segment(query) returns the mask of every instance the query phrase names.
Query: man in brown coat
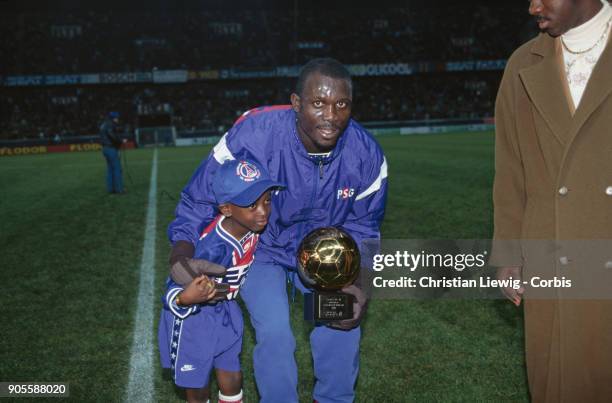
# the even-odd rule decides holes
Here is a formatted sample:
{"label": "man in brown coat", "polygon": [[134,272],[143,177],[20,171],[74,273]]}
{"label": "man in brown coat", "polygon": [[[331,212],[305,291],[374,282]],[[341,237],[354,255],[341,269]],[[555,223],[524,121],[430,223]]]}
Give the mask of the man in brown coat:
{"label": "man in brown coat", "polygon": [[[526,363],[530,390],[533,402],[612,402],[612,48],[611,36],[612,10],[608,2],[600,0],[531,0],[529,12],[537,18],[541,34],[515,51],[507,64],[496,102],[496,142],[494,198],[495,212],[495,241],[491,264],[498,267],[498,278],[523,278],[526,290],[502,289],[503,293],[518,306],[524,298]],[[572,279],[572,287],[549,287],[541,292],[531,287],[533,278],[552,279]]]}

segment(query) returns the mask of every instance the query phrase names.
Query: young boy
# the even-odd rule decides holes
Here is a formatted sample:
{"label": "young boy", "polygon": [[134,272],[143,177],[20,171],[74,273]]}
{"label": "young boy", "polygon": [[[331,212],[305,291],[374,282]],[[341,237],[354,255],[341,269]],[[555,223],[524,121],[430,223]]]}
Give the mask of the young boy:
{"label": "young boy", "polygon": [[215,368],[219,391],[219,402],[242,402],[242,375],[240,369],[239,355],[241,351],[243,326],[242,316],[235,298],[252,262],[259,235],[266,226],[271,206],[271,189],[283,187],[281,183],[272,181],[265,170],[257,163],[247,160],[233,160],[225,163],[220,167],[213,180],[213,189],[220,214],[204,230],[197,244],[194,257],[208,260],[228,268],[224,276],[216,282],[205,275],[199,275],[183,288],[180,284],[168,278],[159,328],[159,345],[162,367],[171,368],[176,385],[186,389],[186,397],[189,402],[207,402],[209,397],[208,385],[211,369]]}

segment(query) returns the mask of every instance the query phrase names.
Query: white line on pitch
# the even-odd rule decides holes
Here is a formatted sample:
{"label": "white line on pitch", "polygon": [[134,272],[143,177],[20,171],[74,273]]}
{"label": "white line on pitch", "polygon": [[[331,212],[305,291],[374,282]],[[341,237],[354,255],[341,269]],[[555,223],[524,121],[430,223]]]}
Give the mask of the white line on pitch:
{"label": "white line on pitch", "polygon": [[140,268],[140,276],[138,296],[134,324],[133,340],[131,348],[129,379],[125,400],[127,402],[153,402],[153,376],[154,370],[153,353],[154,349],[153,342],[153,322],[155,262],[156,216],[157,172],[157,149],[155,149],[153,155],[145,230],[142,257]]}

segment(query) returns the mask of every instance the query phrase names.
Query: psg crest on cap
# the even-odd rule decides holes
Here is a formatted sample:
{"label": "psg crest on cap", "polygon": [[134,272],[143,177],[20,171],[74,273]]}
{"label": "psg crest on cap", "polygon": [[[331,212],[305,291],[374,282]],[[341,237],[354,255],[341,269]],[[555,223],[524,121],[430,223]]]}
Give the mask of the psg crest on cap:
{"label": "psg crest on cap", "polygon": [[246,161],[240,161],[236,168],[236,173],[239,177],[241,179],[246,182],[251,182],[259,178],[261,174],[258,168],[254,165]]}
{"label": "psg crest on cap", "polygon": [[312,230],[302,241],[298,249],[297,262],[298,273],[305,285],[317,291],[310,294],[305,294],[305,319],[317,322],[328,322],[352,318],[353,312],[353,300],[351,295],[341,293],[336,291],[353,283],[358,276],[361,260],[359,250],[356,243],[350,235],[341,229],[333,227],[325,227]]}

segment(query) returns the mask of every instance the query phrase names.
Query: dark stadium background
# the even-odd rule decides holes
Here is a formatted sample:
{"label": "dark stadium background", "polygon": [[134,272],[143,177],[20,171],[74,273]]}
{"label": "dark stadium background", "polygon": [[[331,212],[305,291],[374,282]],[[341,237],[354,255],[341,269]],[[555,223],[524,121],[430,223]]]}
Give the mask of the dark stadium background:
{"label": "dark stadium background", "polygon": [[[524,1],[309,1],[113,1],[85,3],[73,1],[0,1],[0,275],[3,322],[0,333],[0,381],[67,381],[74,401],[120,401],[126,399],[152,157],[158,158],[156,247],[154,304],[157,318],[169,247],[164,235],[180,190],[211,146],[167,147],[175,142],[152,138],[152,127],[172,127],[176,140],[209,139],[213,143],[241,113],[255,106],[288,102],[298,66],[313,57],[331,56],[363,73],[354,77],[354,117],[375,133],[389,160],[390,192],[382,236],[390,238],[488,238],[491,234],[491,199],[494,101],[503,68],[512,50],[536,34]],[[422,402],[429,401],[527,401],[520,311],[504,301],[393,301],[373,300],[365,325],[356,401]],[[96,142],[99,123],[108,111],[120,112],[123,135],[138,146],[122,153],[128,194],[119,198],[104,192],[104,162]],[[301,400],[309,401],[313,382],[308,341],[309,325],[301,320],[301,298],[291,308],[297,341]],[[181,397],[161,370],[154,350],[152,397],[155,401],[174,401]],[[251,363],[254,334],[246,330],[243,358],[247,401],[257,401]],[[178,82],[153,81],[166,70],[186,72]],[[96,76],[97,83],[82,83],[83,76]],[[427,131],[430,135],[400,135]],[[392,73],[401,64],[404,73]]]}

